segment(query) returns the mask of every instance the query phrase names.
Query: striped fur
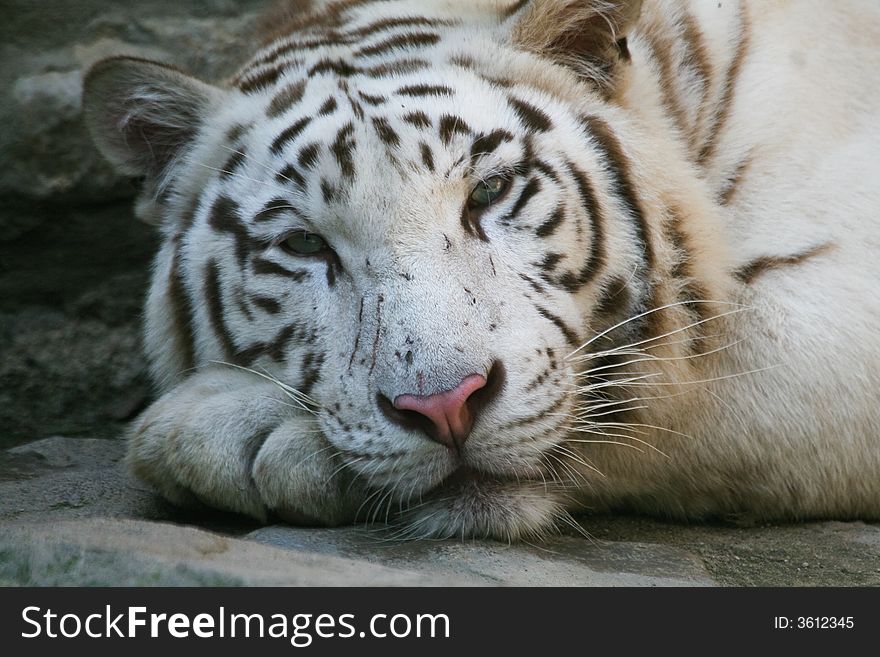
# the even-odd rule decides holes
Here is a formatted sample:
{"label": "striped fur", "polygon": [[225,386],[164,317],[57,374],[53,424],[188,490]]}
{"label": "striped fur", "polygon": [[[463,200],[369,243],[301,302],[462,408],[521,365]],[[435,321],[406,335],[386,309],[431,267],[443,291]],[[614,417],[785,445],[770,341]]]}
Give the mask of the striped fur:
{"label": "striped fur", "polygon": [[[148,176],[142,211],[161,220],[165,242],[158,256],[146,311],[146,345],[161,396],[133,429],[129,458],[136,472],[176,503],[200,502],[266,519],[274,513],[293,522],[400,521],[410,536],[479,535],[513,538],[541,533],[575,510],[631,508],[683,518],[745,512],[761,517],[880,517],[880,372],[875,251],[880,203],[875,187],[879,94],[870,83],[880,59],[872,39],[880,25],[880,10],[868,3],[647,0],[315,1],[289,3],[261,48],[229,83],[212,87],[158,65],[120,58],[99,63],[86,80],[86,114],[97,143],[120,168]],[[470,374],[494,372],[499,383],[464,448],[455,453],[386,418],[380,400],[449,391]],[[472,188],[495,175],[511,181],[503,196],[485,209],[468,204]],[[290,251],[290,240],[305,232],[322,236],[330,248],[307,256]]]}

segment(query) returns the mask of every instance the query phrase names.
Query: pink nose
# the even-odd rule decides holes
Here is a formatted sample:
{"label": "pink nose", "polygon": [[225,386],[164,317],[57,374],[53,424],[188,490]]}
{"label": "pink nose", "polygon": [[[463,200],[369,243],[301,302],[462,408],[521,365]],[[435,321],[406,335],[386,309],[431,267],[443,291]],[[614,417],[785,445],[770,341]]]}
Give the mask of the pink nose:
{"label": "pink nose", "polygon": [[398,396],[393,403],[395,410],[415,412],[428,420],[422,427],[430,438],[450,448],[462,448],[472,429],[475,417],[472,409],[467,403],[473,394],[487,385],[487,379],[481,375],[473,374],[467,377],[454,389],[428,396],[405,395]]}

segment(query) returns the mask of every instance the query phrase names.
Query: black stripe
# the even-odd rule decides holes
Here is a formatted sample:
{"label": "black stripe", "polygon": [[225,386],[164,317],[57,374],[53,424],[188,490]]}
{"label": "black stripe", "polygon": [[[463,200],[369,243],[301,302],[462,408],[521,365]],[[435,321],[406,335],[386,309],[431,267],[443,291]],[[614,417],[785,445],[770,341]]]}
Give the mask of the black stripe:
{"label": "black stripe", "polygon": [[546,289],[531,277],[525,274],[520,273],[519,275],[521,279],[530,285],[534,291],[541,295],[546,295]]}
{"label": "black stripe", "polygon": [[307,86],[307,82],[303,80],[287,86],[275,95],[267,109],[267,116],[270,118],[276,118],[286,112],[294,105],[302,100]]}
{"label": "black stripe", "polygon": [[531,416],[521,418],[503,425],[497,430],[503,431],[526,426],[537,422],[546,418],[560,409],[568,398],[568,395],[562,394],[558,399],[545,409]]}
{"label": "black stripe", "polygon": [[445,115],[440,118],[439,129],[438,129],[440,138],[446,145],[450,144],[455,135],[461,135],[468,136],[473,133],[468,124],[461,117]]}
{"label": "black stripe", "polygon": [[283,328],[272,341],[256,343],[241,351],[236,355],[236,363],[245,366],[249,366],[260,357],[267,356],[277,362],[283,362],[287,349],[292,341],[302,342],[307,340],[308,336],[307,332],[296,323]]}
{"label": "black stripe", "polygon": [[271,67],[255,73],[251,73],[243,80],[239,83],[239,88],[243,93],[248,93],[268,87],[276,83],[278,79],[282,74],[284,69],[276,67]]}
{"label": "black stripe", "polygon": [[512,141],[514,138],[510,132],[502,129],[498,129],[488,134],[480,135],[472,144],[470,156],[473,163],[480,157],[491,154],[502,144]]}
{"label": "black stripe", "polygon": [[551,252],[546,254],[541,262],[536,264],[536,266],[546,272],[551,272],[555,271],[560,261],[564,259],[565,255]]}
{"label": "black stripe", "polygon": [[542,238],[546,238],[553,235],[566,218],[564,209],[560,204],[556,209],[551,217],[545,222],[537,228],[536,233],[537,237]]}
{"label": "black stripe", "polygon": [[245,297],[244,291],[243,289],[239,289],[236,294],[236,303],[240,311],[245,317],[249,321],[253,321],[254,317],[253,313],[250,308]]}
{"label": "black stripe", "polygon": [[330,97],[318,111],[319,116],[327,116],[332,115],[336,111],[338,107],[338,103],[335,97]]}
{"label": "black stripe", "polygon": [[423,164],[429,172],[435,172],[435,167],[433,155],[431,149],[428,145],[421,141],[420,146],[421,157]]}
{"label": "black stripe", "polygon": [[383,78],[396,75],[403,75],[417,72],[431,67],[432,63],[422,59],[408,58],[361,69],[361,74],[374,78]]}
{"label": "black stripe", "polygon": [[442,96],[452,96],[456,94],[451,87],[440,85],[417,84],[404,86],[398,89],[396,93],[400,95],[415,97]]}
{"label": "black stripe", "polygon": [[722,96],[713,113],[707,133],[707,139],[698,155],[697,162],[701,165],[705,165],[713,158],[720,141],[722,132],[730,117],[737,84],[751,44],[751,26],[747,7],[741,5],[739,10],[741,27],[740,39],[725,78]]}
{"label": "black stripe", "polygon": [[465,204],[462,211],[460,222],[463,228],[467,234],[478,237],[482,241],[489,242],[488,237],[485,232],[479,219],[479,215],[474,216],[471,212],[467,204]]}
{"label": "black stripe", "polygon": [[597,276],[605,260],[606,254],[604,226],[604,220],[592,185],[585,174],[572,163],[568,163],[576,184],[582,205],[588,215],[592,231],[588,256],[579,273],[567,272],[556,279],[556,284],[573,293],[589,283]]}
{"label": "black stripe", "polygon": [[359,120],[363,121],[366,117],[366,113],[362,105],[349,94],[346,91],[346,95],[352,110],[355,115]]}
{"label": "black stripe", "polygon": [[215,260],[210,260],[205,268],[204,297],[206,301],[210,323],[217,339],[223,351],[223,356],[228,362],[233,362],[236,351],[232,336],[229,331],[225,320],[221,289],[219,268]]}
{"label": "black stripe", "polygon": [[306,179],[301,174],[294,165],[288,163],[276,176],[276,181],[280,183],[289,183],[291,182],[301,189],[305,190],[307,183]]}
{"label": "black stripe", "polygon": [[337,279],[337,269],[339,265],[339,261],[338,258],[328,259],[326,266],[326,277],[327,283],[329,287],[334,287],[336,283]]}
{"label": "black stripe", "polygon": [[249,299],[253,304],[265,312],[272,315],[279,315],[282,309],[280,303],[277,299],[261,296],[253,296]]}
{"label": "black stripe", "polygon": [[301,148],[297,157],[297,162],[299,167],[306,170],[310,170],[317,163],[322,145],[318,143],[313,143]]}
{"label": "black stripe", "polygon": [[433,33],[407,33],[396,35],[388,38],[381,42],[374,45],[365,47],[353,53],[355,57],[371,57],[394,50],[403,49],[428,47],[437,44],[440,40],[440,35]]}
{"label": "black stripe", "polygon": [[661,33],[656,31],[647,36],[649,45],[653,53],[659,76],[659,87],[661,95],[661,101],[674,123],[684,137],[688,135],[688,118],[687,113],[677,89],[677,78],[679,74],[675,60],[675,41],[673,35]]}
{"label": "black stripe", "polygon": [[480,79],[489,85],[494,87],[498,87],[502,89],[509,89],[515,85],[514,81],[506,78],[502,78],[485,75],[479,75]]}
{"label": "black stripe", "polygon": [[243,164],[247,157],[243,150],[238,150],[234,152],[223,166],[221,173],[221,178],[226,179],[233,178],[236,174],[238,168]]}
{"label": "black stripe", "polygon": [[180,237],[178,236],[168,278],[168,297],[170,302],[172,322],[174,329],[176,350],[180,357],[182,371],[191,370],[195,365],[195,346],[193,324],[193,311],[191,301],[184,284],[182,272]]}
{"label": "black stripe", "polygon": [[544,175],[555,183],[560,185],[561,181],[558,172],[545,162],[540,160],[536,160],[532,162],[534,167]]}
{"label": "black stripe", "polygon": [[554,324],[562,333],[570,345],[574,347],[580,346],[581,341],[576,332],[567,325],[564,321],[541,306],[535,305],[534,307],[540,315]]}
{"label": "black stripe", "polygon": [[314,65],[308,72],[308,77],[314,77],[326,73],[333,73],[340,77],[349,77],[361,73],[362,69],[349,63],[339,60],[323,59]]}
{"label": "black stripe", "polygon": [[429,128],[432,124],[431,120],[425,112],[417,111],[406,114],[402,117],[404,121],[413,125],[419,128]]}
{"label": "black stripe", "polygon": [[387,120],[383,117],[374,117],[372,120],[373,125],[381,141],[386,145],[392,147],[397,147],[400,143],[400,139],[398,135]]}
{"label": "black stripe", "polygon": [[236,244],[236,256],[240,267],[244,266],[248,254],[254,246],[255,242],[240,219],[238,204],[227,197],[221,196],[216,199],[211,209],[208,221],[211,228],[218,232],[232,236]]}
{"label": "black stripe", "polygon": [[516,98],[510,97],[508,101],[510,105],[514,110],[525,127],[535,132],[546,132],[552,129],[552,122],[547,114],[538,108],[531,104]]}
{"label": "black stripe", "polygon": [[605,284],[605,288],[595,305],[593,311],[595,317],[609,321],[617,320],[632,314],[632,304],[633,296],[629,288],[629,281],[622,277],[614,277]]}
{"label": "black stripe", "polygon": [[736,167],[734,171],[726,177],[718,192],[718,200],[721,205],[730,205],[737,193],[748,171],[752,164],[752,153],[750,152],[748,156],[741,161]]}
{"label": "black stripe", "polygon": [[323,48],[351,44],[351,39],[340,38],[337,34],[326,38],[315,39],[308,41],[303,41],[289,42],[282,45],[273,51],[256,60],[252,66],[257,67],[277,62],[279,58],[292,52],[317,50]]}
{"label": "black stripe", "polygon": [[710,56],[696,20],[691,14],[685,13],[682,19],[683,29],[682,37],[686,45],[682,53],[682,63],[694,71],[700,83],[701,91],[700,108],[706,106],[711,85],[713,70]]}
{"label": "black stripe", "polygon": [[271,221],[290,213],[295,212],[292,208],[290,201],[282,197],[276,197],[268,202],[254,217],[254,221],[258,223]]}
{"label": "black stripe", "polygon": [[306,128],[312,121],[311,117],[304,117],[287,128],[276,138],[271,147],[272,154],[279,155],[283,150],[286,144],[296,139]]}
{"label": "black stripe", "polygon": [[527,184],[520,195],[510,213],[504,220],[505,223],[514,222],[525,207],[533,197],[540,193],[541,189],[541,182],[533,177]]}
{"label": "black stripe", "polygon": [[366,26],[347,32],[347,35],[355,38],[362,39],[380,32],[403,27],[438,27],[456,25],[458,21],[447,20],[443,19],[435,19],[417,16],[410,17],[388,18],[379,20]]}
{"label": "black stripe", "polygon": [[235,144],[254,126],[239,123],[235,123],[229,128],[226,134],[226,139],[229,144]]}
{"label": "black stripe", "polygon": [[450,58],[450,63],[458,67],[466,69],[466,70],[475,71],[479,70],[479,66],[477,62],[473,57],[467,55],[463,55],[456,55]]}
{"label": "black stripe", "polygon": [[776,256],[763,256],[740,268],[734,274],[742,283],[749,284],[766,272],[785,267],[798,265],[811,259],[825,254],[834,248],[834,243],[827,243],[810,249],[800,254]]}
{"label": "black stripe", "polygon": [[366,94],[366,93],[359,91],[358,96],[366,103],[372,106],[379,106],[385,104],[388,100],[386,97],[382,96]]}
{"label": "black stripe", "polygon": [[334,201],[339,191],[331,182],[324,178],[322,178],[320,186],[324,203],[328,205]]}
{"label": "black stripe", "polygon": [[[308,73],[309,77],[327,73],[332,73],[341,78],[345,78],[362,75],[374,78],[381,78],[396,74],[402,74],[413,73],[430,67],[430,62],[422,59],[408,58],[369,67],[361,67],[339,60],[324,59],[313,66]],[[415,89],[425,85],[418,85],[410,89]],[[451,95],[451,88],[446,88]]]}
{"label": "black stripe", "polygon": [[644,255],[646,270],[653,270],[655,263],[655,256],[652,242],[649,235],[649,228],[630,173],[631,168],[628,159],[625,155],[619,142],[612,132],[607,123],[597,117],[587,116],[584,121],[590,134],[603,153],[604,157],[610,166],[609,171],[612,183],[612,192],[618,196],[623,205],[625,210],[634,220],[638,239]]}
{"label": "black stripe", "polygon": [[332,146],[331,150],[334,155],[343,175],[347,179],[352,179],[355,175],[355,170],[353,158],[353,151],[355,147],[355,143],[352,137],[354,130],[353,124],[349,123],[340,129]]}
{"label": "black stripe", "polygon": [[298,389],[302,394],[309,395],[313,390],[315,385],[320,379],[320,373],[326,358],[323,354],[318,354],[308,353],[303,362],[303,380]]}
{"label": "black stripe", "polygon": [[267,275],[280,276],[292,279],[295,282],[300,282],[310,277],[310,273],[305,270],[299,270],[291,271],[271,261],[264,258],[254,258],[252,262],[252,270],[255,275]]}

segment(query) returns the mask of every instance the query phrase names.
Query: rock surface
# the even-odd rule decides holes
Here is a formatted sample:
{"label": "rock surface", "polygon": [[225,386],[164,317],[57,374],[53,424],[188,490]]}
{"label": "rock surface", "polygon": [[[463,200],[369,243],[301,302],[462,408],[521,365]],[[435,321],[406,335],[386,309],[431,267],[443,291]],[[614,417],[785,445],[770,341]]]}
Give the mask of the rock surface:
{"label": "rock surface", "polygon": [[281,526],[259,527],[241,518],[222,514],[193,514],[170,508],[126,472],[122,462],[124,444],[118,440],[55,437],[0,451],[0,585],[164,585],[607,586],[819,585],[880,585],[880,527],[863,523],[830,522],[784,526],[680,525],[627,516],[583,517],[582,524],[590,539],[578,534],[554,536],[539,544],[506,544],[489,541],[397,541],[391,528],[380,526],[327,529],[310,529]]}
{"label": "rock surface", "polygon": [[[81,120],[82,73],[96,60],[116,54],[129,54],[171,63],[209,80],[221,79],[233,73],[242,60],[242,44],[254,41],[248,37],[264,1],[155,0],[139,3],[120,3],[107,0],[89,0],[73,3],[57,0],[35,3],[24,0],[12,0],[4,15],[9,18],[0,29],[0,86],[11,91],[0,104],[0,152],[5,165],[0,173],[0,197],[16,196],[33,201],[100,202],[130,196],[130,187],[110,170],[92,146]],[[0,219],[0,238],[31,229],[31,221]]]}
{"label": "rock surface", "polygon": [[154,0],[125,4],[111,0],[47,1],[7,0],[0,25],[0,87],[8,91],[0,96],[0,287],[0,448],[56,433],[105,437],[119,433],[122,422],[143,406],[148,393],[137,327],[151,258],[156,246],[155,230],[133,219],[132,202],[137,186],[112,172],[93,146],[82,121],[81,91],[84,71],[99,58],[124,53],[172,63],[205,79],[219,80],[233,73],[255,40],[250,38],[256,18],[268,0]]}

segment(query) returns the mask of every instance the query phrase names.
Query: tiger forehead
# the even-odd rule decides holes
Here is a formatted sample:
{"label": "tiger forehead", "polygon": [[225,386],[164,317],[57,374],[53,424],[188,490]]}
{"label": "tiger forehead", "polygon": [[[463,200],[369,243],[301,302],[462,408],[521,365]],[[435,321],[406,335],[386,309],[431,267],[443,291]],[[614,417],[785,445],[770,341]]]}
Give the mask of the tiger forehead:
{"label": "tiger forehead", "polygon": [[247,94],[273,84],[290,68],[305,69],[310,76],[329,70],[346,77],[358,76],[379,77],[395,73],[414,72],[429,66],[425,54],[444,40],[445,28],[462,25],[460,20],[448,17],[422,15],[376,16],[366,2],[364,16],[357,12],[337,12],[330,21],[328,13],[314,15],[307,25],[292,25],[289,32],[280,36],[260,52],[245,66],[233,83]]}
{"label": "tiger forehead", "polygon": [[[256,117],[247,126],[237,123],[227,130],[226,146],[233,154],[224,170],[231,171],[245,164],[248,148],[267,149],[276,169],[276,183],[311,196],[319,189],[326,205],[340,199],[356,180],[357,168],[365,166],[363,154],[371,161],[366,166],[390,166],[399,172],[414,171],[449,178],[457,171],[465,177],[483,160],[482,169],[523,165],[535,136],[555,130],[561,109],[526,88],[505,88],[474,79],[447,85],[449,74],[438,68],[431,77],[393,77],[383,80],[360,81],[328,70],[311,77],[288,76],[266,91]],[[257,137],[248,136],[258,126]]]}
{"label": "tiger forehead", "polygon": [[[379,79],[365,79],[340,73],[335,66],[318,64],[307,71],[292,69],[262,93],[265,116],[272,127],[271,136],[264,132],[264,139],[270,139],[270,154],[290,158],[294,147],[301,149],[297,159],[308,168],[315,164],[321,144],[309,143],[309,135],[317,133],[336,156],[345,177],[351,177],[347,158],[354,149],[355,133],[371,132],[390,152],[404,146],[420,146],[424,167],[433,173],[433,163],[427,152],[428,147],[470,145],[470,159],[473,164],[480,155],[490,155],[502,144],[513,140],[513,133],[529,137],[554,130],[556,126],[552,117],[568,114],[565,105],[526,85],[503,85],[472,76],[468,79],[449,67],[461,64],[462,56],[455,56],[457,62],[435,65],[428,75],[412,76],[395,75]],[[236,126],[228,132],[228,142],[236,142],[248,129]],[[266,124],[257,118],[254,123]]]}
{"label": "tiger forehead", "polygon": [[[335,2],[322,12],[285,24],[288,31],[279,35],[253,57],[231,82],[246,94],[264,93],[275,88],[281,91],[273,97],[270,114],[277,115],[302,98],[304,81],[317,77],[331,75],[348,82],[400,80],[409,76],[416,91],[436,95],[449,94],[449,85],[425,83],[442,67],[454,67],[450,79],[456,86],[464,71],[502,89],[526,84],[566,99],[571,93],[557,94],[547,75],[533,76],[526,70],[507,76],[503,73],[506,59],[498,49],[511,52],[494,39],[498,26],[525,3],[497,1],[470,2],[444,8],[443,4],[414,7],[412,2],[367,2]],[[386,94],[366,93],[366,97],[355,98],[359,103],[376,104]]]}
{"label": "tiger forehead", "polygon": [[373,0],[339,0],[327,4],[320,10],[316,10],[311,0],[291,0],[281,15],[270,13],[264,22],[266,46],[251,60],[250,68],[271,64],[290,54],[319,49],[350,47],[358,48],[358,55],[375,56],[396,49],[435,43],[440,40],[444,28],[487,23],[496,25],[509,18],[524,5],[523,0],[467,0],[461,3],[429,4],[397,0],[377,2]]}
{"label": "tiger forehead", "polygon": [[[227,132],[226,147],[232,154],[224,168],[228,180],[247,164],[252,150],[268,152],[277,193],[255,218],[268,220],[283,214],[281,206],[298,206],[306,221],[326,213],[321,208],[346,203],[370,191],[366,182],[377,178],[356,175],[366,166],[383,172],[381,194],[392,190],[390,175],[396,170],[401,183],[413,174],[439,180],[478,177],[528,168],[536,137],[578,122],[565,98],[546,90],[546,83],[513,74],[519,69],[495,54],[504,48],[498,44],[473,48],[473,38],[463,38],[466,31],[474,29],[473,16],[429,15],[432,10],[397,2],[363,2],[326,20],[315,20],[275,40],[255,56],[234,81],[252,109],[248,125],[235,124]],[[506,17],[496,11],[502,3],[493,2],[491,14],[494,27]],[[410,14],[391,15],[397,6],[408,6]],[[241,185],[250,178],[238,176]],[[282,196],[297,200],[280,202]]]}

